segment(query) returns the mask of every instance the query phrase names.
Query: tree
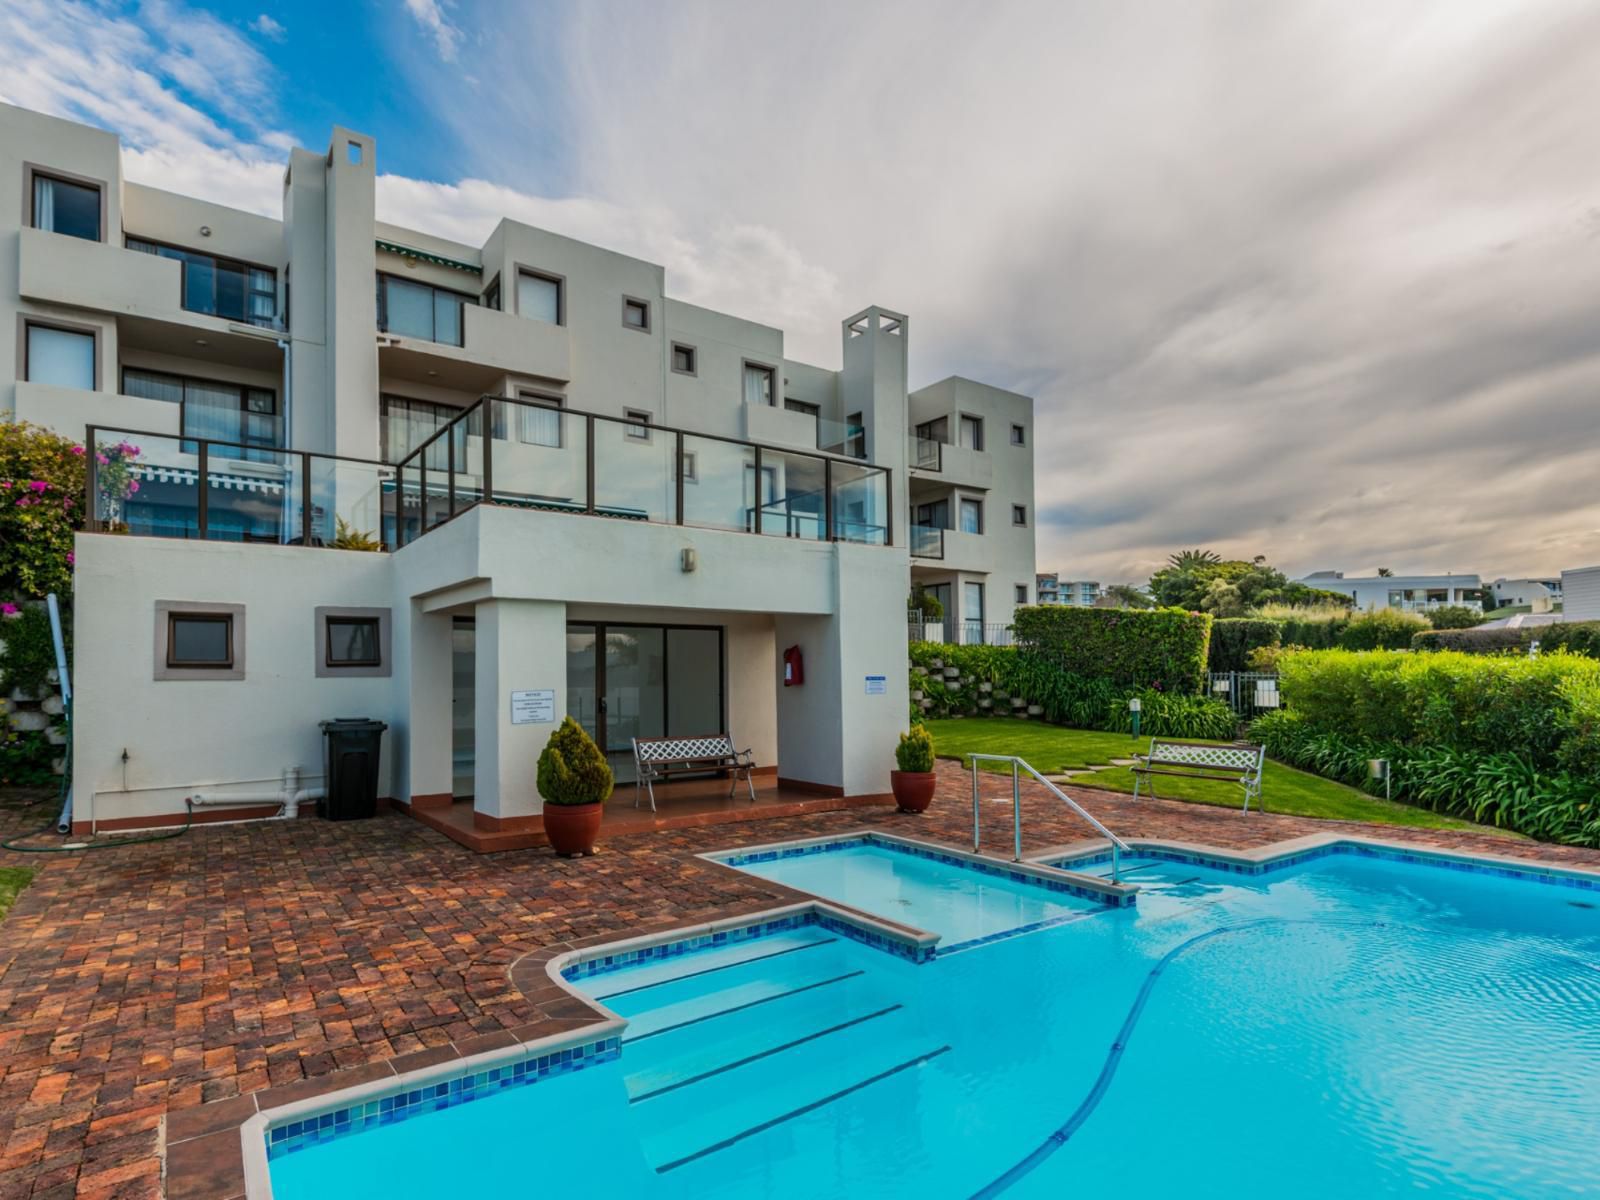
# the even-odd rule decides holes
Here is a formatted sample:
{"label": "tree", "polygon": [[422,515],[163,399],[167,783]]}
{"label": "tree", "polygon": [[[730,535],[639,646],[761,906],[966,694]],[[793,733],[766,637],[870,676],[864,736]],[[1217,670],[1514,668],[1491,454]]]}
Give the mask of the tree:
{"label": "tree", "polygon": [[1212,551],[1195,549],[1182,551],[1169,556],[1169,563],[1175,570],[1187,572],[1219,564],[1222,562],[1221,556]]}
{"label": "tree", "polygon": [[73,536],[83,526],[84,448],[77,443],[38,426],[0,421],[0,600],[42,597],[49,593],[69,594],[72,588]]}
{"label": "tree", "polygon": [[1220,618],[1230,618],[1243,617],[1248,609],[1240,586],[1219,578],[1212,580],[1200,601],[1199,610]]}
{"label": "tree", "polygon": [[[1191,550],[1172,555],[1168,564],[1150,577],[1149,591],[1159,605],[1236,616],[1268,604],[1303,606],[1326,603],[1350,606],[1349,596],[1316,589],[1290,579],[1268,563],[1264,555],[1249,560],[1224,560],[1211,551]],[[1228,586],[1228,591],[1213,590],[1218,582]]]}
{"label": "tree", "polygon": [[1155,607],[1155,601],[1143,591],[1131,584],[1114,584],[1105,588],[1102,593],[1102,599],[1112,601],[1111,606],[1130,609],[1147,609]]}
{"label": "tree", "polygon": [[1384,567],[1379,567],[1376,572],[1378,577],[1387,578],[1393,578],[1393,572],[1390,568]]}

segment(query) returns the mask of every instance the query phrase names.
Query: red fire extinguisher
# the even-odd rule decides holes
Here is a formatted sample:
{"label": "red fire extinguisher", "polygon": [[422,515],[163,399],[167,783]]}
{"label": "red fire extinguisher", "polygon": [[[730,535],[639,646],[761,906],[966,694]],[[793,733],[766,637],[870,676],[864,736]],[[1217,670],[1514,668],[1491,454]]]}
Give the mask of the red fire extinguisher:
{"label": "red fire extinguisher", "polygon": [[802,685],[804,681],[803,657],[799,645],[788,647],[783,653],[783,683],[785,687]]}

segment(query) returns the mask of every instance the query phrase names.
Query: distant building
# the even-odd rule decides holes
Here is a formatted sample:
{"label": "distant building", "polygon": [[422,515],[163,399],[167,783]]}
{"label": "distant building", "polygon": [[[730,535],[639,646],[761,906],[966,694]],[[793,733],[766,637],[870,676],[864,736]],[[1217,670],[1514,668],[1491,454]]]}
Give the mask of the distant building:
{"label": "distant building", "polygon": [[1062,581],[1057,573],[1037,574],[1035,586],[1037,601],[1040,605],[1057,604],[1092,607],[1102,595],[1099,581]]}
{"label": "distant building", "polygon": [[1299,580],[1308,586],[1350,596],[1357,610],[1388,608],[1420,612],[1447,606],[1459,606],[1482,611],[1482,580],[1477,574],[1410,575],[1349,577],[1338,571],[1318,571]]}
{"label": "distant building", "polygon": [[1563,597],[1563,616],[1566,621],[1600,620],[1600,566],[1562,571],[1561,590]]}
{"label": "distant building", "polygon": [[1530,613],[1539,614],[1551,612],[1554,603],[1560,600],[1562,590],[1558,580],[1552,588],[1551,581],[1531,578],[1517,579],[1499,578],[1490,585],[1495,608],[1514,607],[1527,607]]}

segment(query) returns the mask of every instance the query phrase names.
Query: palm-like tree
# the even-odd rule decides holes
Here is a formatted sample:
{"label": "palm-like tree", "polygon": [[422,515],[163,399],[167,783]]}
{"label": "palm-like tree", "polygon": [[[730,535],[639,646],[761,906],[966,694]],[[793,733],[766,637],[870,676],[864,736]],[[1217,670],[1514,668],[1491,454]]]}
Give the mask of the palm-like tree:
{"label": "palm-like tree", "polygon": [[1212,551],[1195,549],[1183,551],[1169,556],[1169,562],[1172,567],[1180,571],[1190,571],[1200,567],[1218,564],[1222,561],[1219,555]]}

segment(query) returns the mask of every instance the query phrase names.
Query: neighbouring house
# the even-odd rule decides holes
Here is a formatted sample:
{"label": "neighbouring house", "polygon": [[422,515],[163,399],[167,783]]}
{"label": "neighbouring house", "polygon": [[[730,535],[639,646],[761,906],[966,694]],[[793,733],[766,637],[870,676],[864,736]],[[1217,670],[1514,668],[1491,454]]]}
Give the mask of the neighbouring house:
{"label": "neighbouring house", "polygon": [[[376,219],[377,148],[371,136],[337,127],[325,152],[290,151],[279,217],[265,217],[127,181],[116,134],[0,105],[0,293],[17,336],[0,340],[0,414],[89,440],[91,522],[76,544],[74,761],[76,827],[111,829],[178,823],[190,795],[270,796],[292,767],[307,788],[323,776],[320,718],[366,716],[387,721],[379,793],[416,811],[470,804],[472,828],[500,832],[540,828],[534,763],[557,722],[571,714],[599,741],[622,782],[632,777],[631,737],[731,732],[764,771],[802,791],[840,796],[887,794],[895,740],[907,721],[904,608],[913,576],[943,594],[954,621],[1005,625],[1033,581],[1032,401],[960,378],[908,391],[908,317],[872,305],[842,320],[840,370],[789,359],[782,330],[671,298],[662,266],[505,219],[478,245]],[[805,682],[783,687],[782,657],[797,647]]]}
{"label": "neighbouring house", "polygon": [[1081,581],[1061,580],[1058,573],[1040,574],[1035,578],[1039,604],[1060,604],[1093,607],[1103,595],[1101,584],[1097,581]]}
{"label": "neighbouring house", "polygon": [[1585,621],[1600,620],[1600,566],[1562,570],[1560,591],[1563,603],[1563,618],[1567,621]]}
{"label": "neighbouring house", "polygon": [[1349,595],[1357,610],[1389,608],[1418,612],[1449,606],[1458,606],[1482,611],[1483,580],[1476,574],[1413,575],[1349,577],[1338,571],[1318,571],[1299,580],[1308,586]]}
{"label": "neighbouring house", "polygon": [[1559,583],[1552,589],[1548,580],[1530,578],[1518,579],[1498,578],[1488,587],[1493,597],[1493,608],[1516,607],[1527,607],[1532,614],[1550,613],[1554,604],[1559,602],[1561,594]]}
{"label": "neighbouring house", "polygon": [[1033,403],[1031,398],[957,376],[908,394],[912,431],[908,472],[911,576],[914,583],[943,603],[943,625],[923,627],[923,637],[968,643],[1007,642],[1014,609],[1035,603],[1035,526],[1033,471]]}

